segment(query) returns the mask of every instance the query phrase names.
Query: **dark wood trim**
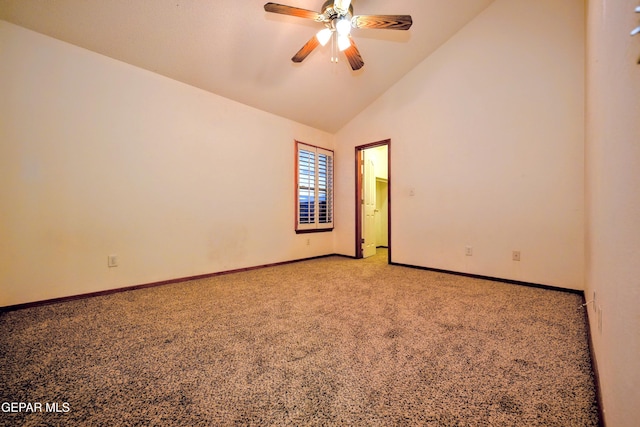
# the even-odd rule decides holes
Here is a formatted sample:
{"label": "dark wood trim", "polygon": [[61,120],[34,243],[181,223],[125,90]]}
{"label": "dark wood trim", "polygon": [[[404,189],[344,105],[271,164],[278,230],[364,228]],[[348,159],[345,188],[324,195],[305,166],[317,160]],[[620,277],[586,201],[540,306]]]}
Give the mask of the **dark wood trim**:
{"label": "dark wood trim", "polygon": [[319,256],[273,263],[224,271],[191,276],[166,280],[144,284],[123,287],[81,294],[43,300],[32,302],[0,307],[0,313],[41,306],[83,299],[142,289],[179,283],[188,281],[208,278],[237,273],[290,264],[311,260],[324,258],[334,256],[343,256],[336,254],[328,254]]}
{"label": "dark wood trim", "polygon": [[603,406],[603,401],[601,384],[597,360],[591,330],[591,324],[590,322],[588,306],[586,302],[586,297],[583,291],[583,298],[584,316],[587,332],[587,338],[590,356],[592,370],[594,375],[594,383],[598,415],[598,427],[604,427],[605,425]]}
{"label": "dark wood trim", "polygon": [[[224,271],[191,276],[160,281],[93,292],[26,303],[0,307],[0,313],[5,312],[34,307],[82,299],[136,290],[161,286],[237,273],[297,263],[310,260],[326,258],[335,256],[352,259],[357,259],[355,256],[333,253],[323,255],[273,263]],[[389,264],[395,266],[449,274],[504,283],[533,287],[582,295],[584,303],[584,291],[582,291],[552,286],[492,277],[432,268],[399,263],[390,262]],[[591,336],[589,332],[589,341],[591,347],[592,345]],[[593,357],[591,361],[596,361]]]}
{"label": "dark wood trim", "polygon": [[392,262],[392,237],[391,233],[392,229],[391,223],[392,211],[391,207],[392,205],[392,197],[391,186],[392,182],[391,177],[392,176],[391,169],[391,142],[390,138],[387,142],[387,207],[388,205],[387,214],[387,228],[388,236],[387,240],[388,250],[388,263],[391,264]]}
{"label": "dark wood trim", "polygon": [[295,163],[294,172],[294,206],[293,204],[294,212],[294,229],[297,232],[299,224],[298,210],[299,196],[299,156],[298,152],[299,150],[298,145],[299,147],[300,142],[294,139],[294,165]]}
{"label": "dark wood trim", "polygon": [[362,150],[357,147],[355,149],[355,175],[356,179],[355,198],[355,258],[359,259],[363,258],[362,243],[362,169]]}
{"label": "dark wood trim", "polygon": [[323,229],[305,229],[295,230],[295,233],[298,234],[305,234],[316,233],[331,232],[335,229],[333,228],[327,228]]}
{"label": "dark wood trim", "polygon": [[355,258],[359,259],[363,258],[363,254],[361,241],[362,237],[362,206],[361,202],[362,196],[362,176],[361,172],[362,164],[361,154],[365,149],[374,148],[382,146],[387,146],[387,166],[388,176],[387,181],[388,225],[388,263],[392,264],[391,219],[391,187],[392,183],[391,174],[391,140],[387,139],[355,147],[355,172],[356,178],[355,201],[356,212],[355,219]]}
{"label": "dark wood trim", "polygon": [[356,147],[356,149],[362,150],[366,149],[379,147],[381,146],[390,145],[391,141],[390,139],[384,139],[386,140],[382,140],[362,145]]}
{"label": "dark wood trim", "polygon": [[441,273],[454,275],[503,283],[539,288],[548,290],[559,291],[581,295],[584,295],[584,291],[558,287],[554,286],[534,283],[514,280],[482,275],[454,271],[414,265],[401,263],[391,262],[391,265],[409,268]]}

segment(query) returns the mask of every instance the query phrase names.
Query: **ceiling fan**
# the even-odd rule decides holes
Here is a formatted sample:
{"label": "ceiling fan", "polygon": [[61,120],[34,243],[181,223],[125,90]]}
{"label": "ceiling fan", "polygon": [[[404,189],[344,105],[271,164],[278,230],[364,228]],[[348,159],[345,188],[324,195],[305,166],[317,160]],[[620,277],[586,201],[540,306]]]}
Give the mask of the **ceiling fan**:
{"label": "ceiling fan", "polygon": [[337,54],[336,49],[343,52],[347,58],[352,69],[357,70],[364,66],[364,62],[350,34],[352,28],[367,29],[381,29],[408,30],[412,24],[412,19],[410,15],[354,15],[351,0],[326,0],[322,7],[322,12],[315,12],[310,10],[269,2],[264,5],[265,11],[275,13],[294,16],[313,20],[324,24],[325,28],[321,30],[313,37],[292,57],[292,61],[297,63],[301,62],[319,45],[325,46],[331,40],[332,42],[332,62],[337,62]]}

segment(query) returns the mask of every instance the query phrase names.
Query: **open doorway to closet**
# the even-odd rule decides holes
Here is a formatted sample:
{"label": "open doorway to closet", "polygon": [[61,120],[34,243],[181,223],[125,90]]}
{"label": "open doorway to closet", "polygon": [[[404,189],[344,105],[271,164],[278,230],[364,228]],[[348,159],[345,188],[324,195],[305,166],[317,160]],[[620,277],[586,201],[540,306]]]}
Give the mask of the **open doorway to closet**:
{"label": "open doorway to closet", "polygon": [[388,248],[388,262],[391,263],[391,201],[390,140],[384,140],[356,147],[355,154],[356,192],[355,196],[356,206],[356,258],[365,258],[375,255],[378,248],[383,247]]}

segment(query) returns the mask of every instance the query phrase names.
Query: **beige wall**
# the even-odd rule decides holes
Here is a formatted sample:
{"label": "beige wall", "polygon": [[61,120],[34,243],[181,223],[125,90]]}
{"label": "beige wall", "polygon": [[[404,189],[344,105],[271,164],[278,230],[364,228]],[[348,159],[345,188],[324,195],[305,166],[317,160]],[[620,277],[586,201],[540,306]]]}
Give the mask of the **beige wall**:
{"label": "beige wall", "polygon": [[[0,239],[0,306],[22,303],[332,253],[333,239],[331,232],[301,237],[294,234],[294,139],[333,149],[333,136],[38,34],[0,20]],[[120,266],[107,268],[107,255],[118,254]]]}
{"label": "beige wall", "polygon": [[[393,254],[398,262],[582,289],[586,269],[586,297],[597,296],[588,310],[608,426],[632,426],[639,418],[640,278],[640,120],[640,36],[631,39],[627,33],[640,23],[633,0],[590,0],[588,25],[586,153],[584,149],[584,3],[580,0],[499,0],[337,134],[336,232],[297,237],[293,232],[293,138],[332,149],[332,136],[0,21],[0,306],[9,305],[330,253],[354,254],[354,146],[392,138]],[[118,254],[121,266],[109,269],[106,263],[108,254]],[[519,264],[510,260],[513,249],[523,252]],[[464,246],[473,245],[474,256],[464,257]]]}
{"label": "beige wall", "polygon": [[640,180],[640,67],[637,63],[640,58],[640,36],[630,37],[629,32],[640,24],[640,15],[632,12],[640,3],[636,0],[590,0],[588,13],[587,112],[586,176],[587,180],[587,282],[586,297],[591,300],[596,294],[595,304],[590,304],[588,311],[600,381],[606,421],[609,426],[636,426],[640,417]]}
{"label": "beige wall", "polygon": [[[337,133],[337,220],[336,251],[353,256],[354,227],[352,222],[354,197],[353,146],[391,138],[392,209],[392,245],[394,262],[437,268],[576,289],[583,289],[584,181],[584,3],[580,0],[543,0],[534,2],[521,0],[498,0]],[[512,261],[512,250],[521,250],[521,262]],[[465,256],[466,245],[473,247],[473,256]]]}

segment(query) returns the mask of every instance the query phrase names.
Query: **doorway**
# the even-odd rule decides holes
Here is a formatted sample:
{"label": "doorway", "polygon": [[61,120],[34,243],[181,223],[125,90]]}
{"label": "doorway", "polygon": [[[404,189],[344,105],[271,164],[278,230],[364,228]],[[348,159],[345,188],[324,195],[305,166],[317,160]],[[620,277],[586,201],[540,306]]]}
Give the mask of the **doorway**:
{"label": "doorway", "polygon": [[388,247],[388,262],[391,263],[391,200],[390,139],[359,146],[355,148],[356,166],[356,234],[355,248],[356,258],[365,258],[375,255],[378,247]]}

